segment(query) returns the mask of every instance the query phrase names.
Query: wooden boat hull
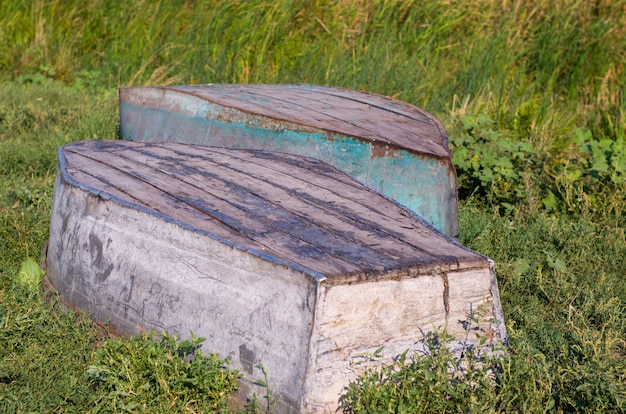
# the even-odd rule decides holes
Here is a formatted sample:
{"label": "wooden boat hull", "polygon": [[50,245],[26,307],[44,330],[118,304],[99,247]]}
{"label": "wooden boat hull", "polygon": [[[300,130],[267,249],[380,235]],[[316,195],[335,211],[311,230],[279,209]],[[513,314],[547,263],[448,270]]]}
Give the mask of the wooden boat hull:
{"label": "wooden boat hull", "polygon": [[171,141],[232,148],[261,149],[314,157],[330,164],[351,175],[415,212],[448,236],[458,237],[458,214],[455,173],[451,160],[445,129],[437,119],[417,107],[381,96],[337,88],[307,85],[195,85],[189,86],[121,88],[119,92],[120,118],[120,135],[122,139],[149,141]]}
{"label": "wooden boat hull", "polygon": [[232,357],[233,366],[245,374],[240,384],[242,396],[263,395],[253,383],[264,377],[256,364],[261,364],[268,372],[271,392],[279,401],[276,412],[335,412],[342,390],[367,364],[355,367],[353,362],[384,345],[382,360],[392,359],[407,349],[414,349],[422,334],[438,326],[465,340],[467,333],[461,323],[471,309],[484,309],[481,332],[501,341],[506,338],[493,264],[488,258],[464,248],[404,208],[321,161],[291,155],[166,143],[119,141],[84,141],[60,147],[47,258],[47,278],[65,302],[126,335],[154,328],[184,335],[191,331],[206,339],[204,351]]}

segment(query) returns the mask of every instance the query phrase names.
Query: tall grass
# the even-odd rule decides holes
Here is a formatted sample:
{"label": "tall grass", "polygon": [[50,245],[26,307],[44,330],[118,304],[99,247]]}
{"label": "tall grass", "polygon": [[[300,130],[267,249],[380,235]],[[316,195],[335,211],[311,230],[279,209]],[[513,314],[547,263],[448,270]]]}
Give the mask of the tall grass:
{"label": "tall grass", "polygon": [[538,140],[548,140],[539,128],[555,112],[569,124],[589,127],[595,133],[613,138],[624,130],[624,98],[626,18],[624,1],[543,0],[395,1],[314,1],[294,0],[206,1],[196,2],[96,0],[88,4],[75,0],[5,1],[0,11],[1,36],[0,67],[4,78],[39,72],[70,83],[89,78],[107,87],[140,84],[234,82],[305,82],[338,85],[373,91],[418,104],[435,112],[449,111],[455,95],[475,110],[489,109],[504,124],[513,122],[524,107],[530,132]]}
{"label": "tall grass", "polygon": [[[453,0],[405,1],[346,0],[154,1],[0,0],[0,411],[95,411],[94,400],[103,411],[116,411],[106,403],[109,391],[95,390],[86,373],[99,354],[94,350],[107,340],[89,322],[45,305],[41,295],[24,289],[20,282],[20,264],[27,258],[37,259],[47,236],[57,147],[77,139],[117,137],[116,87],[128,85],[225,82],[260,83],[302,82],[340,86],[379,93],[417,104],[442,119],[448,129],[460,183],[462,243],[495,259],[510,342],[509,358],[500,366],[497,389],[473,397],[472,406],[494,412],[577,412],[626,410],[626,291],[622,282],[626,265],[626,41],[626,0]],[[390,395],[412,408],[411,387],[388,389],[376,379],[369,395],[352,395],[372,404],[363,411],[379,412],[400,407],[374,397]],[[142,406],[144,411],[167,411],[167,407]]]}

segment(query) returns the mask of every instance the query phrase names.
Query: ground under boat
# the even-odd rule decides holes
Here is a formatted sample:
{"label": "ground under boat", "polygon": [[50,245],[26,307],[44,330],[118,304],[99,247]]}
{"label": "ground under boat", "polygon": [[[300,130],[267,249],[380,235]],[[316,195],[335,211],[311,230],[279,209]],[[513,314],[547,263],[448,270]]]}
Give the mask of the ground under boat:
{"label": "ground under boat", "polygon": [[[506,338],[493,263],[486,257],[467,249],[411,212],[328,164],[312,158],[264,151],[227,149],[172,143],[145,143],[117,140],[113,141],[83,141],[60,147],[47,256],[47,280],[69,306],[83,311],[99,322],[109,322],[114,330],[126,335],[153,329],[205,337],[204,351],[232,357],[233,366],[242,372],[240,396],[262,395],[253,383],[264,378],[258,363],[268,371],[272,394],[279,400],[275,412],[335,412],[345,386],[369,364],[353,364],[383,347],[380,359],[388,361],[414,346],[424,333],[436,328],[445,329],[461,341],[475,341],[474,331],[498,341]],[[480,310],[483,314],[476,331],[466,329],[467,313]]]}
{"label": "ground under boat", "polygon": [[444,127],[435,117],[415,106],[383,96],[334,87],[307,85],[239,85],[210,84],[202,85],[139,87],[119,89],[120,135],[123,139],[146,141],[171,141],[231,148],[260,149],[313,157],[326,162],[353,176],[416,213],[447,235],[458,238],[458,212],[455,175]]}

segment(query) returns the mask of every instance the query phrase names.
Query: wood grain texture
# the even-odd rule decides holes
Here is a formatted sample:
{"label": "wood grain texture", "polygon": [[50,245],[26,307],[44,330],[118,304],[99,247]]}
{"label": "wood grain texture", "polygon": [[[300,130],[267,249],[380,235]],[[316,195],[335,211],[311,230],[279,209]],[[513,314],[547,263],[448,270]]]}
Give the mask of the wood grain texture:
{"label": "wood grain texture", "polygon": [[488,267],[488,259],[465,248],[438,232],[408,211],[336,169],[318,160],[293,155],[250,150],[238,150],[171,143],[142,143],[130,141],[83,141],[65,146],[61,150],[68,176],[73,180],[98,192],[104,192],[125,202],[142,207],[244,247],[311,270],[337,282],[353,281],[473,268]]}
{"label": "wood grain texture", "polygon": [[190,94],[212,102],[246,112],[289,122],[299,123],[304,126],[318,128],[369,141],[383,143],[395,147],[446,158],[450,156],[447,146],[447,138],[443,126],[433,117],[415,106],[386,97],[367,93],[332,87],[318,87],[310,85],[220,85],[171,86],[161,88]]}

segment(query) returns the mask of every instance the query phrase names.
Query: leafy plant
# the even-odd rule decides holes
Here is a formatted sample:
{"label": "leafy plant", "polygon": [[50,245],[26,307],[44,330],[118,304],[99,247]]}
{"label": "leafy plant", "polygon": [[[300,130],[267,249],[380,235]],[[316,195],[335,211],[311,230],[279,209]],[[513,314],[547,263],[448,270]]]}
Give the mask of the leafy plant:
{"label": "leafy plant", "polygon": [[495,400],[499,368],[504,362],[505,355],[498,344],[487,343],[487,337],[480,334],[478,313],[471,312],[462,324],[468,334],[473,333],[477,338],[477,342],[459,341],[454,337],[436,329],[427,333],[420,341],[424,350],[411,353],[406,351],[397,357],[394,363],[380,367],[375,366],[367,369],[357,380],[349,385],[347,391],[342,398],[342,409],[347,413],[400,413],[469,412],[486,410]]}
{"label": "leafy plant", "polygon": [[[519,205],[529,198],[540,197],[541,205],[550,212],[597,211],[603,209],[614,210],[617,215],[621,215],[626,197],[626,140],[623,135],[618,135],[616,140],[606,138],[598,140],[593,137],[591,131],[574,127],[567,153],[546,154],[535,149],[529,140],[521,141],[511,138],[508,130],[501,128],[486,114],[482,113],[478,115],[466,114],[461,119],[453,118],[450,145],[453,155],[453,160],[458,176],[459,195],[462,199],[474,197],[498,208],[503,212],[511,212],[515,205]],[[521,128],[528,123],[521,114],[517,127]]]}
{"label": "leafy plant", "polygon": [[549,169],[553,184],[554,192],[550,191],[543,203],[550,210],[558,210],[557,199],[563,200],[563,210],[570,211],[576,211],[582,208],[593,211],[601,209],[614,210],[617,215],[621,215],[626,197],[626,139],[624,134],[618,135],[616,139],[595,139],[591,131],[587,129],[575,128],[572,137],[569,156]]}
{"label": "leafy plant", "polygon": [[126,340],[118,339],[109,339],[96,352],[93,364],[89,366],[86,372],[87,378],[96,390],[101,390],[95,403],[98,411],[126,412],[143,411],[184,412],[191,411],[200,412],[224,410],[227,397],[234,388],[237,373],[228,370],[228,361],[218,359],[216,355],[204,355],[199,349],[204,339],[195,337],[192,332],[190,339],[180,342],[178,337],[164,333],[159,337],[153,332]]}
{"label": "leafy plant", "polygon": [[529,142],[520,142],[507,138],[502,131],[498,130],[494,121],[485,114],[480,114],[476,116],[467,114],[461,119],[456,119],[457,129],[451,134],[450,145],[453,155],[453,160],[458,176],[458,186],[461,199],[474,195],[485,197],[488,202],[504,206],[508,210],[512,209],[513,205],[528,197],[528,183],[535,180],[537,167],[541,161],[538,153]]}
{"label": "leafy plant", "polygon": [[44,273],[38,264],[31,258],[27,258],[21,264],[16,282],[17,286],[27,294],[31,295],[34,294],[39,294],[40,286]]}
{"label": "leafy plant", "polygon": [[265,395],[262,397],[266,400],[263,408],[258,400],[256,393],[254,393],[246,408],[246,412],[253,413],[263,412],[264,413],[272,413],[274,410],[279,400],[273,395],[269,386],[268,375],[266,368],[260,363],[255,366],[262,371],[264,379],[255,381],[255,385],[257,385],[265,389]]}

